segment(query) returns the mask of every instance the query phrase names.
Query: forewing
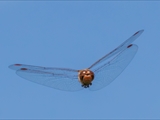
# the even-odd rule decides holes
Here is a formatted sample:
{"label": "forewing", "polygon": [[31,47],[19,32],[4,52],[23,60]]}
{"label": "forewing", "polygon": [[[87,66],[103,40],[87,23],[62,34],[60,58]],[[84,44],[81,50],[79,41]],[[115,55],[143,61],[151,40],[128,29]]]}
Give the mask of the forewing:
{"label": "forewing", "polygon": [[95,74],[95,78],[92,83],[92,87],[91,85],[89,89],[92,90],[97,90],[102,88],[108,85],[119,76],[131,61],[135,55],[138,49],[138,46],[137,45],[133,45],[129,47],[120,53],[114,58],[110,61],[101,66],[96,69],[93,69],[93,70]]}
{"label": "forewing", "polygon": [[96,67],[102,63],[103,62],[117,54],[121,52],[125,49],[128,47],[126,46],[128,46],[136,39],[142,34],[144,30],[140,30],[138,31],[129,38],[116,48],[110,52],[100,59],[90,66],[89,69]]}
{"label": "forewing", "polygon": [[23,78],[36,83],[46,86],[61,90],[68,91],[75,91],[83,89],[81,86],[80,82],[78,80],[78,74],[77,70],[61,68],[51,68],[43,67],[28,65],[20,64],[20,66],[13,65],[9,66],[12,69],[16,70],[17,75],[18,75]]}
{"label": "forewing", "polygon": [[32,70],[37,70],[47,72],[51,72],[55,74],[71,74],[76,73],[79,71],[77,70],[65,68],[59,68],[49,67],[35,66],[31,65],[19,64],[12,64],[14,65],[10,65],[9,68],[13,70],[19,70],[24,68]]}

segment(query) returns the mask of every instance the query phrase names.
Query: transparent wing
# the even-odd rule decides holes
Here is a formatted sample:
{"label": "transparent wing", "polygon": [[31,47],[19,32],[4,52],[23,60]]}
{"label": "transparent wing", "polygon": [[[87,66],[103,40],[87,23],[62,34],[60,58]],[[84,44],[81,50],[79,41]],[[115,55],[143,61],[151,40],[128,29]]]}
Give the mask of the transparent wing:
{"label": "transparent wing", "polygon": [[101,66],[96,69],[93,69],[93,70],[95,74],[95,78],[92,83],[92,86],[88,89],[93,90],[97,90],[102,88],[108,85],[119,76],[131,61],[135,55],[138,49],[138,46],[136,45],[131,45],[133,46],[130,45],[129,47],[120,53],[114,58],[112,60]]}
{"label": "transparent wing", "polygon": [[116,48],[109,53],[107,54],[103,57],[90,66],[89,69],[93,68],[99,65],[104,61],[105,61],[110,58],[117,54],[125,49],[126,49],[127,45],[128,46],[136,39],[142,34],[144,30],[140,30],[135,33],[129,38]]}
{"label": "transparent wing", "polygon": [[10,65],[9,68],[13,70],[19,70],[23,68],[34,70],[37,70],[47,72],[53,72],[55,74],[69,74],[76,73],[79,71],[77,70],[65,68],[61,68],[47,67],[35,66],[31,65],[19,64],[12,64],[14,65]]}
{"label": "transparent wing", "polygon": [[42,67],[29,65],[19,64],[13,64],[15,65],[11,65],[8,67],[16,71],[17,75],[18,75],[23,78],[36,83],[46,86],[61,90],[70,91],[75,91],[83,89],[81,86],[80,82],[78,80],[78,72],[77,70],[61,68],[60,68]]}

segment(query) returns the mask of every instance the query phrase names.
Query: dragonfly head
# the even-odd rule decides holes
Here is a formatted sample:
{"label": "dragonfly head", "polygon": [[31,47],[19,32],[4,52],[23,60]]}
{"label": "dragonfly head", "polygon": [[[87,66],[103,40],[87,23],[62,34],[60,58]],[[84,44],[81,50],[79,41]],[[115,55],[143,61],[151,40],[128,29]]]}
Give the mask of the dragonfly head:
{"label": "dragonfly head", "polygon": [[86,88],[90,86],[91,85],[92,85],[91,81],[92,82],[94,78],[94,73],[89,69],[85,69],[83,70],[79,70],[78,77],[79,80],[82,85],[82,87]]}

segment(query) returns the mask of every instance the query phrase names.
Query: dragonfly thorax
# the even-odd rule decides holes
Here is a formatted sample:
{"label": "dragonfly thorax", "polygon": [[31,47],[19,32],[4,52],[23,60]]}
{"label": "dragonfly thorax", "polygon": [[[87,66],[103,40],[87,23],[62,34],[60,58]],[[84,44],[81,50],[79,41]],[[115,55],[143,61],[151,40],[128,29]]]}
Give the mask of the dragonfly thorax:
{"label": "dragonfly thorax", "polygon": [[94,74],[91,70],[87,69],[83,69],[85,70],[79,70],[78,77],[79,80],[82,85],[82,87],[85,87],[86,88],[90,86],[91,84],[92,86],[92,82],[94,78]]}

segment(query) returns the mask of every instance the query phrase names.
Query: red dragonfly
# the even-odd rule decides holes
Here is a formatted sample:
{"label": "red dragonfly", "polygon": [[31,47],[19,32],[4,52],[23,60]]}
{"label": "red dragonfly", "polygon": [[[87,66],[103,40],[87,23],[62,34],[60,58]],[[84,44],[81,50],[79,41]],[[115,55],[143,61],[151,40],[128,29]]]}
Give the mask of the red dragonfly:
{"label": "red dragonfly", "polygon": [[121,74],[122,72],[127,66],[131,61],[135,55],[138,49],[138,45],[130,44],[142,34],[144,30],[140,30],[134,34],[124,42],[116,48],[97,61],[89,67],[85,69],[81,70],[70,69],[66,68],[62,68],[46,67],[36,66],[21,64],[14,64],[9,66],[10,69],[16,70],[16,74],[21,77],[30,81],[46,86],[61,90],[68,91],[74,91],[81,90],[85,88],[87,88],[90,90],[98,90],[105,87],[110,84],[113,80],[115,80],[117,76]]}

